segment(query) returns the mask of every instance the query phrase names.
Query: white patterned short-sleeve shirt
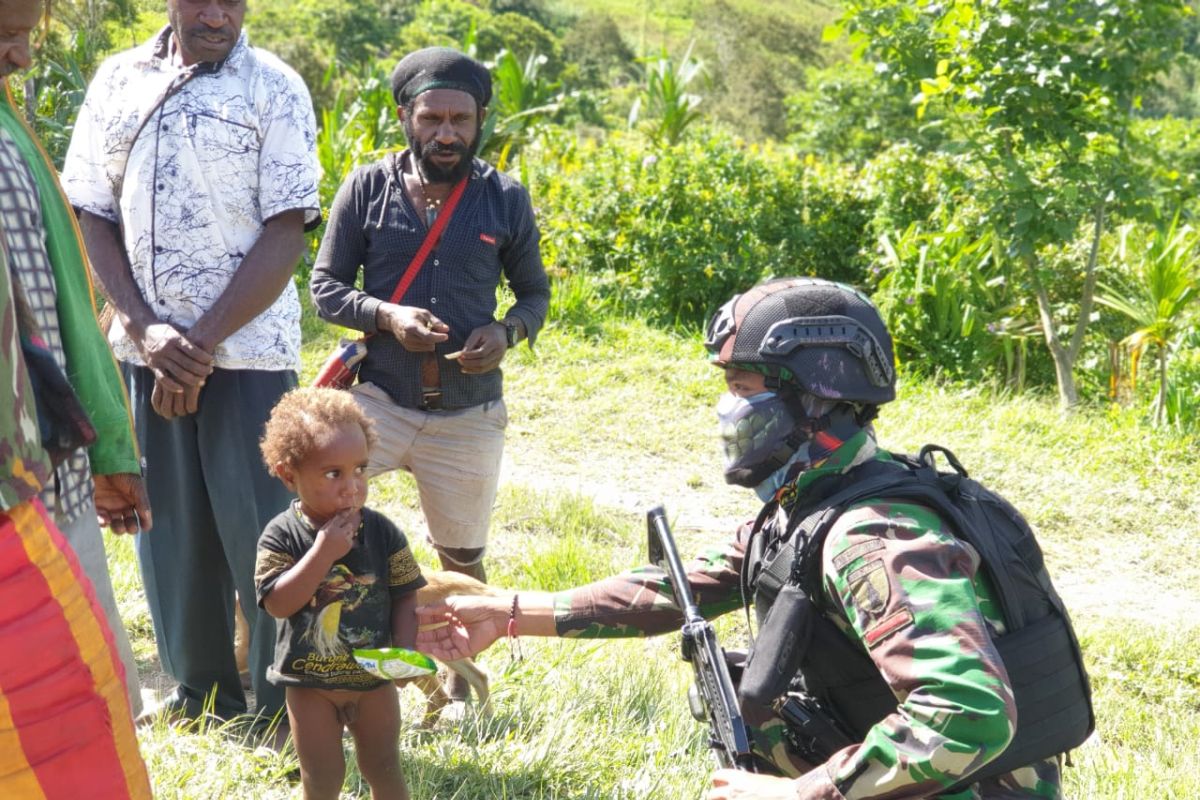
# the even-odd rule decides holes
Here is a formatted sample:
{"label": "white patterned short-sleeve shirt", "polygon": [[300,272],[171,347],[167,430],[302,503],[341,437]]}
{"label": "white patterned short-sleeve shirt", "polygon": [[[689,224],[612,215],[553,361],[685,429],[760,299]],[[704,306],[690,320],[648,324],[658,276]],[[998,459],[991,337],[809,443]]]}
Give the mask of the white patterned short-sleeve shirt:
{"label": "white patterned short-sleeve shirt", "polygon": [[[224,62],[182,66],[168,27],[146,43],[107,59],[91,82],[70,143],[61,181],[73,206],[121,225],[134,280],[157,317],[187,330],[214,304],[263,230],[264,222],[285,211],[304,210],[308,229],[320,222],[315,118],[309,93],[299,75],[272,54],[249,46],[244,31]],[[299,368],[300,310],[296,287],[291,281],[270,307],[219,345],[214,354],[218,368],[281,370]],[[117,320],[110,329],[110,341],[119,359],[141,365],[141,357]]]}

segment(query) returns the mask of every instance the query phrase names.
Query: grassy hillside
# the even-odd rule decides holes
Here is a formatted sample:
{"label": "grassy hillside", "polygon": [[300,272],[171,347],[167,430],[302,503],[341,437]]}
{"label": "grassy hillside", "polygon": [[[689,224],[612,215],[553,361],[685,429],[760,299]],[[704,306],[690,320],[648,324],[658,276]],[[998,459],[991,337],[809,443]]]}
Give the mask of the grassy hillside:
{"label": "grassy hillside", "polygon": [[[547,5],[557,13],[567,15],[579,15],[589,12],[603,12],[613,17],[628,43],[638,52],[652,52],[665,45],[671,50],[685,46],[694,35],[695,17],[701,7],[715,5],[704,0],[550,0]],[[834,20],[839,12],[830,3],[808,0],[727,0],[724,4],[735,15],[752,12],[756,15],[770,16],[782,21],[820,28]]]}

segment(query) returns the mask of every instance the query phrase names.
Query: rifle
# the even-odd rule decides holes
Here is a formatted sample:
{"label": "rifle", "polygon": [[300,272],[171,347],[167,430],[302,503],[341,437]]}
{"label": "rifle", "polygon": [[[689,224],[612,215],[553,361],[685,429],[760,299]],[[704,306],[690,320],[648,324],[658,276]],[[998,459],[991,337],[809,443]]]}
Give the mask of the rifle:
{"label": "rifle", "polygon": [[685,572],[662,506],[656,506],[647,513],[648,537],[650,560],[667,571],[676,601],[684,616],[682,631],[681,657],[692,664],[695,675],[695,685],[689,695],[689,703],[693,716],[708,723],[710,730],[710,744],[721,767],[755,771],[747,732],[723,650],[718,643],[712,625],[702,617],[691,593]]}

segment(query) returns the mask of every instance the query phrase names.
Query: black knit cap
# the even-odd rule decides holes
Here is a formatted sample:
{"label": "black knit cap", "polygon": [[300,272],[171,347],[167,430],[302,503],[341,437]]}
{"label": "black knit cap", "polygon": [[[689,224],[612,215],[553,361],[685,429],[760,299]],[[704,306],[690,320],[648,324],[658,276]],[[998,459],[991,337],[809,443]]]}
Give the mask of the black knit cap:
{"label": "black knit cap", "polygon": [[454,49],[445,47],[430,47],[410,53],[397,64],[391,76],[392,94],[398,105],[407,106],[421,93],[434,89],[450,89],[466,92],[474,98],[480,107],[487,107],[492,95],[492,81],[490,72],[481,63]]}

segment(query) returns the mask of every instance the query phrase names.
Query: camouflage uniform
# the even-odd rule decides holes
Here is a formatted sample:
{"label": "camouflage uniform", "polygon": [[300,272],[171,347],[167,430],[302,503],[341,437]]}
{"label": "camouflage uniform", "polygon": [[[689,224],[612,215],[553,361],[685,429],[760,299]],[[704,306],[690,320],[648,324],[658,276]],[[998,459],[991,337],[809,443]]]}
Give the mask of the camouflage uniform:
{"label": "camouflage uniform", "polygon": [[[899,701],[898,709],[870,729],[862,742],[843,749],[814,769],[787,751],[779,718],[748,718],[756,751],[796,781],[798,798],[865,800],[869,798],[1061,798],[1058,760],[1051,758],[952,794],[939,792],[999,755],[1015,733],[1015,705],[1006,672],[991,639],[1003,632],[1003,619],[975,550],[946,531],[940,516],[922,506],[879,499],[855,504],[842,514],[828,535],[822,554],[824,606],[835,624],[864,647]],[[643,636],[677,630],[682,623],[664,572],[655,568],[642,568],[555,596],[556,631],[563,637],[592,638]],[[703,613],[710,618],[741,607],[739,576],[751,525],[743,525],[729,545],[703,553],[689,568],[690,583]],[[888,460],[868,428],[844,443],[819,465],[806,470],[780,493],[781,506],[791,509],[816,480],[872,459]]]}
{"label": "camouflage uniform", "polygon": [[49,481],[52,473],[49,457],[43,448],[31,381],[24,363],[19,337],[14,283],[11,277],[6,246],[0,229],[0,514],[34,498]]}

